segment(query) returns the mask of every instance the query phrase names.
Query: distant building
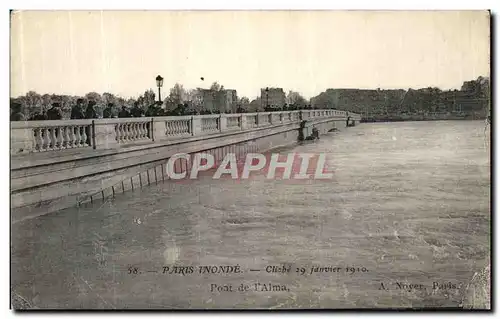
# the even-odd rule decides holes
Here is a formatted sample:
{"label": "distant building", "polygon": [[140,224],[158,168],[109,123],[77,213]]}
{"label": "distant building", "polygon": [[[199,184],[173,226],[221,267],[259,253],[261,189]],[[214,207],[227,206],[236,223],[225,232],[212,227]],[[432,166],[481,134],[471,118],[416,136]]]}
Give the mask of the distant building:
{"label": "distant building", "polygon": [[217,110],[216,101],[216,93],[218,92],[208,89],[201,89],[201,93],[202,105],[203,110],[213,111]]}
{"label": "distant building", "polygon": [[214,112],[218,111],[221,113],[234,113],[237,107],[236,105],[237,101],[237,91],[233,89],[227,89],[219,91],[216,91],[208,89],[202,89],[200,96],[202,101],[203,109]]}
{"label": "distant building", "polygon": [[262,88],[261,91],[261,98],[262,108],[264,108],[268,106],[272,108],[282,108],[286,102],[286,95],[283,89],[281,88],[267,88],[266,92],[266,88]]}
{"label": "distant building", "polygon": [[228,89],[223,91],[225,96],[224,97],[225,102],[224,107],[225,113],[234,113],[236,112],[237,104],[237,91],[233,89]]}

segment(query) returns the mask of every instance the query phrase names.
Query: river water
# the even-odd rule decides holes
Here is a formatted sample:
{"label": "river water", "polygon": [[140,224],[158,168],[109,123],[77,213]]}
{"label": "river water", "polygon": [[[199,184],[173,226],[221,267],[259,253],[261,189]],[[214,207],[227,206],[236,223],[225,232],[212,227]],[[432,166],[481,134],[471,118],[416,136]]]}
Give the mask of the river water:
{"label": "river water", "polygon": [[[65,210],[12,225],[12,293],[15,300],[33,308],[162,309],[187,308],[373,308],[416,307],[455,307],[459,305],[474,274],[490,262],[490,146],[481,121],[437,121],[364,124],[322,136],[317,142],[293,146],[279,152],[327,153],[328,164],[334,171],[333,179],[297,181],[269,180],[257,175],[247,181],[213,180],[209,177],[187,182],[167,182],[119,195],[115,199]],[[216,266],[220,265],[240,266],[240,273],[199,273],[199,266]],[[275,265],[290,271],[283,273],[267,273],[265,267]],[[193,274],[187,268],[170,274],[173,266],[193,266]],[[311,267],[328,267],[328,272],[311,272]]]}

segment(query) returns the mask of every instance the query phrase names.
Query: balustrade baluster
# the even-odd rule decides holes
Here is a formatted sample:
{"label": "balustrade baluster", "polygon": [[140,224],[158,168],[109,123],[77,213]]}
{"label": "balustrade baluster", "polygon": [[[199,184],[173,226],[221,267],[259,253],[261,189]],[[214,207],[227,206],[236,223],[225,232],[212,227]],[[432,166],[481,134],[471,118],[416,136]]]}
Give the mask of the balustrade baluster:
{"label": "balustrade baluster", "polygon": [[40,128],[35,128],[34,130],[33,128],[34,141],[35,145],[34,147],[36,151],[41,151],[43,143],[42,135],[41,130]]}
{"label": "balustrade baluster", "polygon": [[128,127],[129,123],[122,123],[121,126],[121,131],[120,142],[124,142],[128,141]]}
{"label": "balustrade baluster", "polygon": [[144,122],[139,122],[141,123],[137,123],[137,128],[139,133],[138,135],[138,139],[141,140],[143,139],[145,134],[144,133]]}
{"label": "balustrade baluster", "polygon": [[127,129],[128,131],[128,124],[130,123],[122,123],[121,125],[121,129],[122,133],[121,135],[120,142],[126,142],[128,139],[128,134]]}
{"label": "balustrade baluster", "polygon": [[66,149],[67,147],[68,149],[69,141],[69,131],[71,130],[71,126],[65,126],[63,131],[62,134],[63,140],[62,144],[62,148]]}
{"label": "balustrade baluster", "polygon": [[49,149],[50,147],[50,141],[49,132],[47,128],[42,128],[43,145],[42,149],[45,150]]}
{"label": "balustrade baluster", "polygon": [[122,123],[121,126],[121,131],[120,142],[126,142],[128,139],[128,132],[127,134],[128,124],[130,123]]}
{"label": "balustrade baluster", "polygon": [[57,130],[57,147],[58,149],[62,149],[63,147],[64,138],[63,137],[65,127],[58,127]]}
{"label": "balustrade baluster", "polygon": [[82,125],[84,126],[80,126],[79,129],[82,133],[81,139],[81,143],[82,147],[85,147],[90,145],[88,142],[88,138],[90,134],[90,126]]}
{"label": "balustrade baluster", "polygon": [[47,128],[48,144],[48,149],[53,150],[55,149],[56,134],[55,133],[55,127],[50,127],[52,128]]}
{"label": "balustrade baluster", "polygon": [[120,138],[120,123],[116,123],[115,126],[115,139],[119,144]]}
{"label": "balustrade baluster", "polygon": [[144,135],[143,132],[143,124],[141,121],[140,123],[136,123],[137,134],[137,138],[138,140],[142,140]]}
{"label": "balustrade baluster", "polygon": [[121,125],[121,129],[122,133],[121,135],[120,142],[124,142],[128,141],[128,127],[129,123],[123,123]]}
{"label": "balustrade baluster", "polygon": [[128,140],[130,141],[134,141],[136,138],[136,132],[134,123],[128,123],[127,128],[127,132]]}
{"label": "balustrade baluster", "polygon": [[140,140],[144,139],[144,122],[139,122],[141,123],[137,123],[138,136],[138,140]]}
{"label": "balustrade baluster", "polygon": [[142,138],[142,131],[141,124],[143,123],[135,123],[133,124],[135,131],[135,140],[141,140]]}
{"label": "balustrade baluster", "polygon": [[135,141],[139,139],[139,127],[138,123],[132,123],[131,126],[132,124],[133,132],[133,137]]}
{"label": "balustrade baluster", "polygon": [[127,142],[129,141],[133,141],[133,126],[130,122],[126,124],[125,129],[125,138]]}
{"label": "balustrade baluster", "polygon": [[121,142],[122,132],[122,125],[121,123],[117,123],[115,127],[116,140],[119,144]]}
{"label": "balustrade baluster", "polygon": [[74,148],[76,145],[75,141],[76,139],[76,131],[74,130],[78,129],[74,126],[70,126],[68,131],[68,135],[67,148]]}
{"label": "balustrade baluster", "polygon": [[73,127],[74,134],[74,138],[73,143],[74,143],[74,147],[80,147],[81,136],[81,132],[78,125]]}

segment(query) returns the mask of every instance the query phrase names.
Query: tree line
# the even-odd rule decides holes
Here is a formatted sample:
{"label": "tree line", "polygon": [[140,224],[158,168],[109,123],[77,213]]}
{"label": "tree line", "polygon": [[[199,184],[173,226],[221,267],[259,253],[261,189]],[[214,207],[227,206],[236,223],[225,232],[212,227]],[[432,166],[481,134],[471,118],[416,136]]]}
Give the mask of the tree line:
{"label": "tree line", "polygon": [[466,112],[482,112],[489,105],[490,89],[489,78],[481,76],[474,80],[465,81],[460,89],[448,90],[442,90],[436,87],[431,87],[416,89],[378,89],[374,90],[364,89],[328,89],[310,100],[312,104],[318,106],[324,106],[328,105],[338,109],[347,110],[358,113],[378,115],[420,114],[431,113],[442,113],[455,112],[459,110]]}
{"label": "tree line", "polygon": [[102,94],[91,92],[81,96],[49,94],[40,94],[31,90],[25,95],[10,99],[11,119],[15,121],[26,120],[91,119],[89,118],[137,117],[195,115],[227,113],[241,113],[267,111],[313,109],[306,99],[297,92],[290,91],[287,97],[287,102],[281,108],[273,108],[263,105],[260,96],[251,101],[246,97],[236,97],[228,109],[221,110],[220,104],[225,103],[225,90],[224,86],[214,82],[208,90],[214,103],[215,107],[209,108],[205,105],[204,100],[207,90],[199,89],[186,89],[180,84],[175,84],[170,90],[168,95],[161,103],[156,100],[156,93],[152,90],[147,90],[137,98],[124,98],[107,92]]}

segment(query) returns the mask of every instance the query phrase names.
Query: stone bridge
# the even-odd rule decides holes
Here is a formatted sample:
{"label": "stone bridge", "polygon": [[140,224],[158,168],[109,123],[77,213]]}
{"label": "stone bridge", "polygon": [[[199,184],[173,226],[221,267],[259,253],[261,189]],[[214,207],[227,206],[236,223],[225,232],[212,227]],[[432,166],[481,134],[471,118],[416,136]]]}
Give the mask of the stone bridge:
{"label": "stone bridge", "polygon": [[[213,154],[217,164],[229,151],[243,157],[248,152],[261,152],[296,142],[311,135],[313,128],[317,128],[320,134],[360,123],[360,115],[344,111],[326,109],[294,111],[188,116],[45,121],[11,122],[11,198],[12,222],[16,222],[87,202],[101,199],[166,179],[165,164],[172,155],[179,153],[193,154],[199,152],[207,152]],[[187,170],[187,164],[177,160],[175,170],[181,172]]]}

